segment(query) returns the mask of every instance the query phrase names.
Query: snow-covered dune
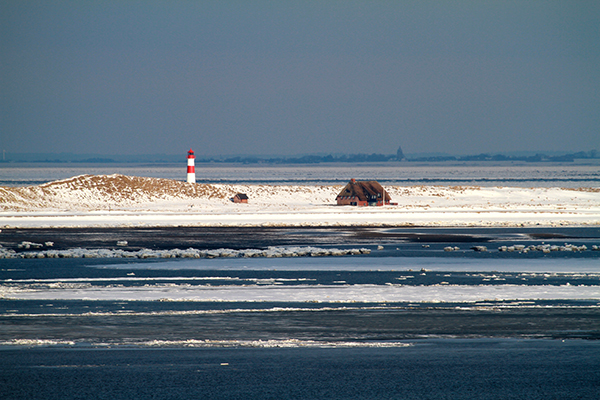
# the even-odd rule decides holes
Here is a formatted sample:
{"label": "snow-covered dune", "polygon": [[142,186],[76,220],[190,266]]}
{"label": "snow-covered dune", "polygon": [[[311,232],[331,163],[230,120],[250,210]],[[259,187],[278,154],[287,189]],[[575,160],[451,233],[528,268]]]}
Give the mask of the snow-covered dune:
{"label": "snow-covered dune", "polygon": [[[193,184],[167,179],[114,175],[82,175],[37,186],[23,187],[0,187],[0,225],[31,227],[36,226],[196,225],[219,226],[244,225],[313,225],[317,226],[336,225],[506,226],[525,225],[600,225],[600,188],[569,189],[557,188],[403,186],[385,186],[397,206],[359,208],[335,205],[335,198],[342,186],[326,186]],[[237,193],[247,193],[250,204],[235,204],[229,200]]]}
{"label": "snow-covered dune", "polygon": [[52,211],[61,210],[82,211],[118,209],[135,209],[163,203],[167,209],[169,204],[194,199],[224,199],[227,194],[210,185],[195,185],[168,179],[135,177],[115,174],[113,175],[82,175],[37,186],[19,187],[0,187],[0,210],[5,211]]}

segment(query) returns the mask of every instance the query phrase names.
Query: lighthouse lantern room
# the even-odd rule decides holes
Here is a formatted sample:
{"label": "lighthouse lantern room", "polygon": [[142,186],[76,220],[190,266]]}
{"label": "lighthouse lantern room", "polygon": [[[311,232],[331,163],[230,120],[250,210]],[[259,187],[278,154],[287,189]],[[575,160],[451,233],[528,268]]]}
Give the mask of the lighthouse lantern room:
{"label": "lighthouse lantern room", "polygon": [[194,163],[195,158],[194,153],[191,148],[188,152],[187,161],[187,183],[194,183],[196,182],[195,175],[195,167]]}

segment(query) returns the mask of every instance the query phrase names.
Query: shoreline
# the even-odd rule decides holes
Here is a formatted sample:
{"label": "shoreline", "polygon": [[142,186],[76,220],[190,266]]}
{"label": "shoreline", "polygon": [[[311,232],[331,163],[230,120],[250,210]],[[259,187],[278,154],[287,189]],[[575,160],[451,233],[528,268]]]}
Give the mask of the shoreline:
{"label": "shoreline", "polygon": [[204,227],[208,228],[229,227],[252,227],[257,228],[286,227],[293,228],[310,227],[314,228],[325,227],[343,228],[347,227],[416,228],[472,228],[565,227],[591,227],[600,226],[600,214],[593,211],[584,211],[568,210],[563,212],[530,210],[524,211],[425,211],[416,212],[403,210],[381,210],[384,212],[360,212],[364,210],[342,210],[343,212],[315,212],[247,213],[196,213],[133,211],[71,212],[30,212],[0,213],[0,229],[21,228],[67,228],[100,227],[110,228],[157,227]]}

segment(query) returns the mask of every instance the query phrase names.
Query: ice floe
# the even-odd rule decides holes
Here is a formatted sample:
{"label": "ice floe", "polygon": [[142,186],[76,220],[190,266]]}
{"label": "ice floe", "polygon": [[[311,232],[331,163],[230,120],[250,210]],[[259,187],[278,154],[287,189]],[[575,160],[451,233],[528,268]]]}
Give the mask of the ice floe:
{"label": "ice floe", "polygon": [[[185,340],[161,340],[139,341],[128,340],[128,341],[104,343],[87,343],[88,346],[95,347],[133,346],[146,347],[154,347],[167,348],[171,347],[182,348],[227,348],[231,347],[254,348],[395,348],[412,346],[412,343],[393,341],[325,341],[292,339],[248,340],[214,340],[189,339]],[[23,347],[64,347],[81,346],[84,344],[68,340],[16,339],[11,340],[0,341],[0,346]],[[220,366],[226,366],[230,364],[221,362]]]}
{"label": "ice floe", "polygon": [[[17,252],[11,249],[0,247],[0,259],[13,258],[133,258],[141,259],[156,258],[166,259],[171,258],[246,258],[261,257],[268,258],[291,257],[320,257],[368,254],[372,251],[367,248],[356,248],[346,249],[309,247],[269,247],[265,249],[248,249],[240,250],[228,249],[202,250],[193,248],[161,250],[143,249],[135,251],[129,251],[122,249],[92,249],[78,248],[63,250],[46,250]],[[30,242],[24,242],[19,245],[19,249],[30,249],[35,244]]]}
{"label": "ice floe", "polygon": [[[585,251],[589,248],[585,245],[578,246],[576,245],[566,243],[563,245],[555,245],[547,244],[531,245],[527,246],[519,244],[511,245],[507,246],[505,245],[498,247],[498,251],[503,252],[519,252],[526,253],[532,251],[540,251],[544,253],[548,253],[556,251],[568,252]],[[599,249],[598,245],[593,245],[591,250],[598,251]]]}
{"label": "ice floe", "polygon": [[439,284],[424,286],[417,286],[398,284],[377,285],[369,284],[343,285],[313,285],[305,284],[286,286],[270,284],[245,286],[220,286],[167,283],[139,286],[96,286],[89,282],[68,282],[64,281],[29,284],[12,284],[6,281],[0,288],[0,298],[26,300],[79,300],[166,301],[217,302],[337,302],[341,303],[372,302],[461,302],[519,300],[595,299],[600,301],[600,287],[593,285],[517,285],[513,284],[499,285],[459,285]]}

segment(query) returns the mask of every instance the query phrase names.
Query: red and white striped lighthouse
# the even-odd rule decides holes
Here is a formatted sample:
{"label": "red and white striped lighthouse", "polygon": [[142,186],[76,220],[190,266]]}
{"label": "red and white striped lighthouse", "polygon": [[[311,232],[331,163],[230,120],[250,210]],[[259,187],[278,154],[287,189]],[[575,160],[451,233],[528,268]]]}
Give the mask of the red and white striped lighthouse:
{"label": "red and white striped lighthouse", "polygon": [[188,153],[187,160],[187,183],[194,183],[196,182],[195,175],[195,167],[194,163],[195,158],[194,153],[191,148]]}

